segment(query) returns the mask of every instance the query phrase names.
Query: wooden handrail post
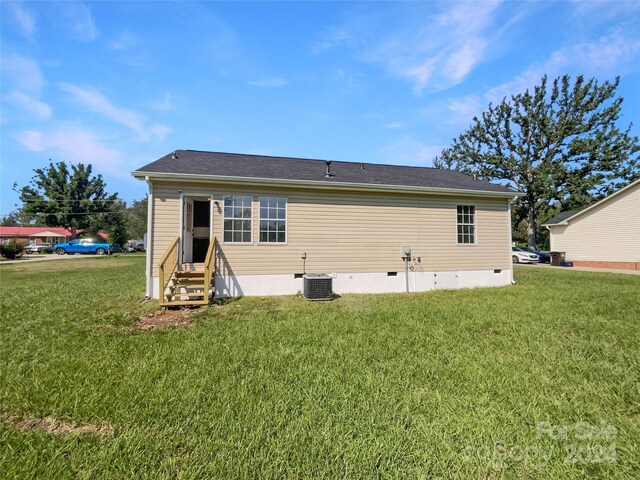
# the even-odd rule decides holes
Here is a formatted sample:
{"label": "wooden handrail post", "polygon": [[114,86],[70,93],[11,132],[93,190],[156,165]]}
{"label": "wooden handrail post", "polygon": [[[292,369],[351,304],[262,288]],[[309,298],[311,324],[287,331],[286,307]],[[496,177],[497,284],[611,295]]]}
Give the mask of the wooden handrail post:
{"label": "wooden handrail post", "polygon": [[[213,263],[215,260],[215,245],[216,241],[215,236],[210,237],[210,242],[207,251],[204,268],[204,290],[207,295],[211,286],[211,280],[212,276],[215,276],[215,264]],[[215,287],[215,280],[214,285]]]}
{"label": "wooden handrail post", "polygon": [[180,238],[176,236],[176,239],[171,243],[158,264],[159,272],[159,290],[160,288],[159,296],[161,301],[165,302],[165,292],[169,278],[167,278],[177,267],[178,258],[177,251]]}

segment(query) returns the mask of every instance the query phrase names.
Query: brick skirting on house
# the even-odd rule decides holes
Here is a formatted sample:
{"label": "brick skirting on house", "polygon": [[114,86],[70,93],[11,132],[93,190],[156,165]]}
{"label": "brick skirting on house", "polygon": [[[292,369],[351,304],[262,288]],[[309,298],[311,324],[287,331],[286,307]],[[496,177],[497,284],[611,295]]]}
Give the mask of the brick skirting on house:
{"label": "brick skirting on house", "polygon": [[573,261],[574,266],[598,268],[616,269],[633,270],[640,270],[640,262],[620,262],[598,261]]}

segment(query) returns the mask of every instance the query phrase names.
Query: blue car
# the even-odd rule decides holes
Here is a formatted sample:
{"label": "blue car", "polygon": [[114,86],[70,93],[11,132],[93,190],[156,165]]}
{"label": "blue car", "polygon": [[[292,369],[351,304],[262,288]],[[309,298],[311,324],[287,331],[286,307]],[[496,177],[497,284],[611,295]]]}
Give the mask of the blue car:
{"label": "blue car", "polygon": [[83,239],[76,239],[66,243],[56,244],[54,248],[55,253],[59,255],[72,254],[91,254],[104,255],[110,251],[114,251],[113,245],[105,242],[97,242],[96,240],[89,238],[85,238]]}
{"label": "blue car", "polygon": [[529,247],[516,247],[517,250],[525,252],[532,253],[538,255],[540,264],[541,263],[550,263],[550,255],[551,254],[540,251],[534,249]]}

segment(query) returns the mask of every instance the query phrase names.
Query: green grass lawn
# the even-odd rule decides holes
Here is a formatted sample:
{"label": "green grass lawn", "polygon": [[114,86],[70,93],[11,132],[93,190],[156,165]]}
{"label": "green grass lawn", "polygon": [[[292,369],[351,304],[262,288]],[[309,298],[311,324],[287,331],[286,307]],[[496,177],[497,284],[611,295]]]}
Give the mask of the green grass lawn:
{"label": "green grass lawn", "polygon": [[[519,268],[516,287],[389,295],[347,295],[328,303],[309,303],[298,297],[246,298],[197,311],[192,326],[143,332],[131,327],[140,314],[158,307],[156,303],[137,304],[144,293],[144,257],[101,258],[0,266],[2,374],[0,380],[0,475],[6,478],[212,478],[348,478],[381,477],[416,478],[637,478],[640,474],[640,276]],[[19,415],[86,424],[108,424],[113,432],[78,435],[17,428],[9,419]],[[542,421],[559,427],[554,437],[539,432]]]}

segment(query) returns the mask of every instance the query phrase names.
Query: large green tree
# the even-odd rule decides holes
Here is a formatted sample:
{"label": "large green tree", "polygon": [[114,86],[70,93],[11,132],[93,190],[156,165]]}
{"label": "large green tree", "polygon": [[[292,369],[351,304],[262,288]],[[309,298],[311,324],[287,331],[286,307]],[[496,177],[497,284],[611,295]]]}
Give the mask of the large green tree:
{"label": "large green tree", "polygon": [[75,239],[78,230],[84,230],[96,225],[96,218],[103,218],[114,210],[115,203],[118,199],[117,193],[107,194],[106,185],[101,175],[92,175],[92,165],[77,164],[69,166],[64,162],[50,163],[49,168],[35,169],[35,173],[29,185],[23,187],[19,190],[20,198],[24,205],[22,209],[26,214],[35,216],[40,224],[68,228]]}
{"label": "large green tree", "polygon": [[109,237],[109,242],[123,246],[125,245],[129,238],[126,219],[127,215],[127,210],[126,203],[122,200],[118,199],[110,205],[105,212],[92,215],[90,223],[85,232],[93,237],[97,237],[99,233],[106,233]]}
{"label": "large green tree", "polygon": [[585,80],[582,75],[572,79],[567,74],[548,83],[546,75],[534,89],[505,98],[497,105],[490,104],[480,118],[474,117],[471,127],[454,140],[434,161],[436,167],[462,170],[487,180],[506,180],[525,196],[518,200],[520,210],[526,212],[528,244],[534,247],[539,214],[550,207],[563,209],[583,206],[627,184],[639,175],[639,159],[640,145],[637,137],[630,134],[631,124],[625,129],[619,128],[623,98],[615,94],[620,80],[600,82],[595,79]]}
{"label": "large green tree", "polygon": [[127,219],[127,227],[129,235],[131,239],[142,239],[147,230],[147,219],[148,199],[145,195],[145,198],[138,200],[134,200],[126,211]]}

